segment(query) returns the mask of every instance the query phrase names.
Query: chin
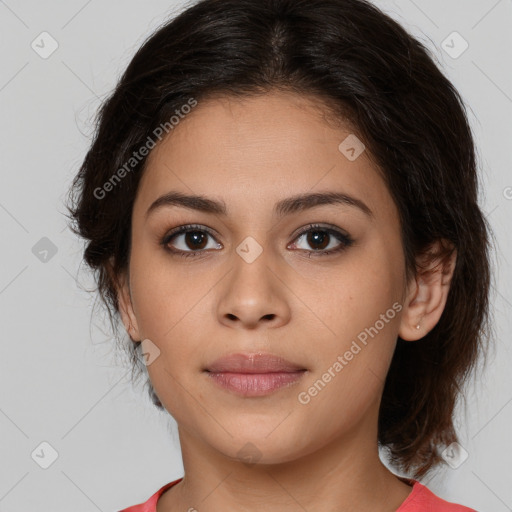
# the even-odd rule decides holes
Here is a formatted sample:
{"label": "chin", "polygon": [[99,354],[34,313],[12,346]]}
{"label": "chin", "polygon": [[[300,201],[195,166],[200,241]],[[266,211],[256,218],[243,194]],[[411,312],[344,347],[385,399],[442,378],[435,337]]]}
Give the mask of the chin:
{"label": "chin", "polygon": [[248,436],[247,432],[242,432],[238,435],[232,431],[233,437],[226,434],[222,440],[216,439],[211,443],[213,447],[231,460],[237,460],[245,463],[249,466],[256,464],[268,464],[272,465],[285,463],[293,461],[306,453],[308,447],[300,445],[304,438],[290,436],[285,430],[280,433],[268,434],[273,429],[263,429],[258,432],[253,430],[252,434]]}

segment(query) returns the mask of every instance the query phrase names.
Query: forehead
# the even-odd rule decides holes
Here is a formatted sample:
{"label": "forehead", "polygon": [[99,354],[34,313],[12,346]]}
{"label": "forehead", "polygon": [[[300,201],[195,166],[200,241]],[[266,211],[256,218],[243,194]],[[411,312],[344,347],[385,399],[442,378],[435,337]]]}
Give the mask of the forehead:
{"label": "forehead", "polygon": [[[393,207],[384,181],[348,124],[333,123],[321,100],[289,93],[277,92],[258,96],[240,98],[224,97],[210,98],[199,103],[150,153],[137,195],[137,203],[146,207],[161,194],[173,190],[223,199],[229,210],[238,211],[274,203],[292,194],[332,190],[363,198],[372,210]],[[363,151],[353,160],[354,152],[346,153],[347,147],[355,145],[356,152]]]}

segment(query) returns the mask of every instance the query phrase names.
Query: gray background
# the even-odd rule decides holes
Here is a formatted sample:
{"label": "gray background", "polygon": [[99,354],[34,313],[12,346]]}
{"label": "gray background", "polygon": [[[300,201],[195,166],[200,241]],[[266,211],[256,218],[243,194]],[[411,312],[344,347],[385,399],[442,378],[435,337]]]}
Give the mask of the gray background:
{"label": "gray background", "polygon": [[[104,318],[92,314],[93,296],[82,289],[94,286],[90,276],[80,266],[82,245],[66,227],[63,204],[70,182],[84,157],[92,130],[92,117],[144,39],[168,17],[182,8],[184,2],[127,0],[51,2],[0,0],[0,157],[1,161],[0,214],[1,241],[0,306],[3,356],[0,362],[0,511],[108,512],[144,501],[162,485],[183,475],[174,420],[151,407],[144,391],[130,386],[127,369],[115,356]],[[496,283],[493,300],[496,328],[496,353],[491,354],[488,368],[479,371],[475,384],[468,388],[468,411],[459,410],[458,421],[461,443],[470,456],[456,470],[447,465],[424,483],[443,498],[465,504],[483,512],[512,511],[512,483],[510,427],[512,423],[511,330],[512,305],[510,256],[511,248],[512,175],[511,171],[512,113],[512,0],[446,1],[392,0],[375,2],[434,50],[445,73],[456,85],[470,109],[470,118],[477,141],[483,178],[482,205],[494,229],[498,243],[495,258]],[[456,30],[470,46],[462,55],[452,58],[463,48],[460,40],[448,38],[452,57],[443,48],[443,41]],[[46,30],[60,46],[46,59],[31,47],[33,40],[41,52],[51,50],[51,40],[40,34]],[[50,467],[43,469],[39,464],[50,461],[51,450],[39,444],[47,441],[59,455]]]}

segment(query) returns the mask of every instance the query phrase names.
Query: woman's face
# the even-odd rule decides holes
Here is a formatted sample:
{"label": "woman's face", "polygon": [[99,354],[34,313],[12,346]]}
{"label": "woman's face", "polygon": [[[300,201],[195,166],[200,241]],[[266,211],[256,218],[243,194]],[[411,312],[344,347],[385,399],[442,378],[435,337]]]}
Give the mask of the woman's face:
{"label": "woman's face", "polygon": [[[303,97],[279,92],[255,98],[209,100],[198,104],[151,153],[135,201],[132,220],[132,243],[129,277],[134,339],[150,340],[148,371],[157,396],[179,425],[182,447],[187,440],[234,458],[257,459],[263,463],[285,462],[315,452],[329,443],[355,436],[375,444],[379,403],[400,325],[405,276],[398,212],[384,182],[360,146],[350,137],[350,129],[337,129],[323,121],[318,106]],[[286,359],[303,372],[274,375],[226,375],[207,371],[217,359],[233,354],[253,355],[268,354]],[[201,197],[224,206],[226,212],[211,212],[167,200],[150,209],[153,202],[170,193]],[[340,201],[307,200],[311,194],[339,194]],[[193,224],[188,232],[166,238],[175,227]],[[234,385],[238,390],[224,387],[221,382]],[[304,201],[291,200],[304,194]]]}

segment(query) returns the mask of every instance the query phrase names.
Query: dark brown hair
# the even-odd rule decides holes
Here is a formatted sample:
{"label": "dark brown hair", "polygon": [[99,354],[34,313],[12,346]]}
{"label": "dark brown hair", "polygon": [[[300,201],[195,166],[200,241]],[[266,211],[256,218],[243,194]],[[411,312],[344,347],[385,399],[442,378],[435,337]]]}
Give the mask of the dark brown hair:
{"label": "dark brown hair", "polygon": [[[93,142],[71,187],[69,212],[73,231],[87,241],[83,259],[94,272],[100,295],[115,332],[119,321],[115,278],[125,272],[129,263],[132,207],[147,157],[125,165],[183,105],[217,95],[244,97],[279,90],[316,97],[339,120],[351,126],[382,173],[399,211],[407,276],[417,275],[415,258],[437,240],[449,241],[440,257],[449,257],[450,244],[457,249],[457,259],[446,307],[438,324],[421,340],[409,343],[399,338],[386,381],[379,414],[378,435],[379,445],[388,449],[391,464],[418,479],[441,461],[439,449],[458,439],[453,424],[454,410],[463,385],[489,340],[490,230],[477,203],[478,183],[475,149],[464,103],[454,86],[441,72],[427,49],[396,22],[366,0],[203,0],[193,4],[150,36],[136,53],[112,94],[100,108]],[[122,348],[131,353],[132,368],[141,375],[145,367],[135,355],[135,343],[129,342]],[[147,379],[150,395],[157,406],[163,408]],[[108,198],[101,192],[110,179]]]}

